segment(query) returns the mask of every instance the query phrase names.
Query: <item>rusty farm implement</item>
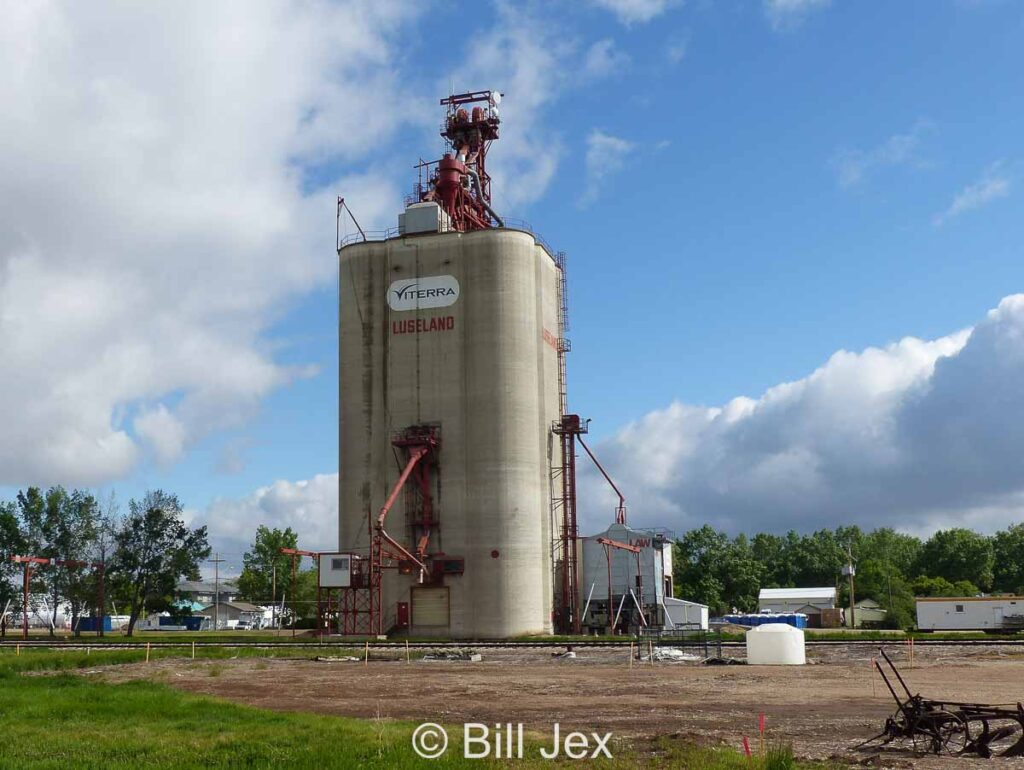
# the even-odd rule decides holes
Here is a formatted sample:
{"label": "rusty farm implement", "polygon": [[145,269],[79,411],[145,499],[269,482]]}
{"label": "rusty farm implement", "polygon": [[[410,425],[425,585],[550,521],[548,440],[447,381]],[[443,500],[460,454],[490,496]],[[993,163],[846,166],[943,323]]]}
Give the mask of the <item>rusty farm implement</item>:
{"label": "rusty farm implement", "polygon": [[[928,699],[918,694],[912,694],[904,679],[884,650],[879,650],[891,673],[892,679],[876,659],[875,666],[897,704],[897,710],[887,719],[882,732],[857,747],[862,748],[879,741],[883,745],[895,742],[909,742],[916,752],[957,755],[973,754],[985,758],[996,756],[1016,757],[1024,756],[1024,707],[1021,703],[1002,705],[979,704]],[[893,685],[897,682],[907,697],[901,696]]]}

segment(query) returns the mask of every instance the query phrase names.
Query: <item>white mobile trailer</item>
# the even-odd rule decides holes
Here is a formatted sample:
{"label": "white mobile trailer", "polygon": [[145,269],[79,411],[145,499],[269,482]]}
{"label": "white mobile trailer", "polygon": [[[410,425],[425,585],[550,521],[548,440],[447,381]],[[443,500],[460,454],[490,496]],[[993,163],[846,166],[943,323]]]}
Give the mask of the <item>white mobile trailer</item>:
{"label": "white mobile trailer", "polygon": [[991,596],[987,597],[933,597],[916,599],[917,626],[921,630],[929,631],[956,630],[1018,630],[1024,627],[1024,596]]}

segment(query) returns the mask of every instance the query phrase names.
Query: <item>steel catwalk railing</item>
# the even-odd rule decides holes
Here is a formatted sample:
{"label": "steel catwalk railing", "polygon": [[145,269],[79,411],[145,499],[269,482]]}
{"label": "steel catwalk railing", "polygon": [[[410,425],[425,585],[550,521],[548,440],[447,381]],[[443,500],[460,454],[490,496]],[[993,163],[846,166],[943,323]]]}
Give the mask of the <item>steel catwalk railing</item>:
{"label": "steel catwalk railing", "polygon": [[[372,230],[359,230],[353,233],[342,235],[339,223],[337,232],[337,249],[361,242],[378,242],[400,237],[404,234],[397,227]],[[504,218],[505,227],[488,228],[492,230],[513,230],[520,231],[530,234],[547,252],[551,257],[557,261],[560,252],[555,252],[546,240],[527,221],[510,218]],[[411,234],[410,237],[434,234],[430,232]],[[458,232],[454,230],[442,230],[441,232]],[[341,209],[339,204],[339,222]]]}

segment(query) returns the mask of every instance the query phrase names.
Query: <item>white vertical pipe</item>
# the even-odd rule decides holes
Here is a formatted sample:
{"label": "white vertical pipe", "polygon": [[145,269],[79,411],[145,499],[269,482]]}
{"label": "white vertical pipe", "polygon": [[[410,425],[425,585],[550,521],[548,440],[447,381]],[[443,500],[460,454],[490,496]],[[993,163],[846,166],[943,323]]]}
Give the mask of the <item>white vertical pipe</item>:
{"label": "white vertical pipe", "polygon": [[596,582],[592,582],[591,588],[581,616],[581,623],[585,620],[587,611],[589,607],[593,593],[595,589]]}

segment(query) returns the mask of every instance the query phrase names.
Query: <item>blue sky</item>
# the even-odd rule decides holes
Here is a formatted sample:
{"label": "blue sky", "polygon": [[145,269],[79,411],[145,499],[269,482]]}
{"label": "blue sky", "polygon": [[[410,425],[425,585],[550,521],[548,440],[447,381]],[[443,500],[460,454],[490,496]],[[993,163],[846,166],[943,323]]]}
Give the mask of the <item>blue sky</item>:
{"label": "blue sky", "polygon": [[[9,394],[9,409],[23,412],[38,393],[74,410],[84,444],[47,430],[17,432],[18,441],[40,441],[38,461],[12,459],[3,481],[6,496],[27,483],[83,484],[127,498],[157,486],[176,491],[234,559],[254,518],[296,525],[309,521],[317,547],[334,531],[328,500],[306,501],[291,485],[337,469],[337,345],[333,195],[344,195],[367,228],[392,226],[416,160],[439,154],[437,100],[449,87],[503,89],[504,137],[491,149],[497,170],[495,204],[502,214],[527,220],[569,257],[571,318],[570,399],[573,410],[593,419],[594,439],[617,459],[647,420],[673,425],[672,404],[711,409],[809,376],[838,352],[882,348],[907,336],[933,342],[982,323],[1003,298],[1020,290],[1024,205],[1020,190],[1024,139],[1024,7],[1010,0],[882,3],[805,0],[746,2],[637,0],[475,5],[321,2],[298,13],[274,4],[246,14],[245,36],[228,10],[210,20],[194,7],[165,32],[169,63],[129,38],[145,21],[119,8],[105,9],[95,28],[68,5],[10,26],[35,41],[35,68],[74,90],[77,67],[54,68],[53,58],[89,61],[88,108],[64,104],[68,95],[7,84],[26,119],[14,147],[28,153],[34,119],[70,113],[91,139],[62,159],[77,169],[80,154],[98,146],[107,164],[82,173],[79,184],[126,185],[133,199],[154,187],[187,203],[166,202],[178,229],[164,231],[159,263],[141,263],[137,248],[109,244],[108,229],[126,220],[143,231],[153,212],[83,201],[109,228],[83,228],[53,200],[30,194],[51,176],[44,158],[3,187],[25,202],[20,220],[0,220],[0,265],[54,266],[63,243],[41,236],[48,223],[82,233],[75,246],[86,276],[117,275],[121,269],[166,288],[167,325],[137,344],[168,355],[166,385],[146,380],[69,405],[80,389],[39,375],[39,387]],[[623,463],[619,471],[632,483],[652,516],[680,528],[720,517],[732,529],[758,529],[757,508],[688,498],[689,493]],[[193,354],[170,355],[164,346],[193,334],[245,352],[244,372],[210,395],[199,374],[176,376]],[[999,508],[977,525],[990,528],[1020,517],[1015,495],[997,502],[980,489],[949,509],[915,503],[901,510],[909,527],[927,526]],[[68,440],[64,458],[114,444],[120,455],[95,467],[45,462],[54,446]],[[226,88],[193,105],[190,86],[204,66]],[[80,340],[99,360],[131,321]],[[167,138],[195,112],[213,127],[181,142]],[[184,300],[175,319],[176,282],[200,280],[194,307]],[[833,525],[830,514],[810,511],[792,523],[802,528]],[[199,23],[212,41],[231,40],[217,56],[193,40]],[[0,349],[21,350],[24,340],[0,322]],[[909,389],[930,378],[935,357],[960,355],[957,348],[937,352]],[[284,24],[280,52],[257,42]],[[228,236],[206,221],[206,209],[232,224]],[[277,482],[280,499],[270,504],[263,489]],[[204,164],[190,157],[197,143],[209,154]],[[27,304],[19,318],[42,312],[41,302]],[[120,53],[104,71],[99,51]],[[665,444],[665,434],[651,430],[644,440]]]}

